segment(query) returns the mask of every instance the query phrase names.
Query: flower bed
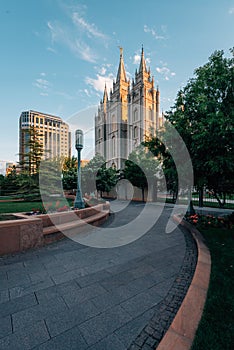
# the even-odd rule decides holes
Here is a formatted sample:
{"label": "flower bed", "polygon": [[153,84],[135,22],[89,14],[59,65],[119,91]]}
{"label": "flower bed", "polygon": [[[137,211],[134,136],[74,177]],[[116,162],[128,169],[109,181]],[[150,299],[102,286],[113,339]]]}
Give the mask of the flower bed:
{"label": "flower bed", "polygon": [[[45,202],[43,204],[43,209],[36,208],[32,208],[29,212],[24,213],[29,216],[34,215],[48,214],[55,213],[59,213],[66,212],[74,210],[78,210],[76,207],[76,209],[72,206],[73,204],[73,200],[68,201],[71,202],[69,203],[67,202],[67,200],[58,200],[55,202],[51,201]],[[105,201],[101,199],[101,200],[92,197],[88,198],[84,198],[85,208],[89,208],[100,204],[104,204],[106,202]],[[70,204],[69,206],[68,204],[66,203]]]}
{"label": "flower bed", "polygon": [[223,216],[205,215],[197,214],[186,216],[185,215],[185,220],[196,226],[199,226],[199,228],[208,228],[212,227],[217,228],[222,228],[231,229],[234,225],[234,211],[232,214]]}

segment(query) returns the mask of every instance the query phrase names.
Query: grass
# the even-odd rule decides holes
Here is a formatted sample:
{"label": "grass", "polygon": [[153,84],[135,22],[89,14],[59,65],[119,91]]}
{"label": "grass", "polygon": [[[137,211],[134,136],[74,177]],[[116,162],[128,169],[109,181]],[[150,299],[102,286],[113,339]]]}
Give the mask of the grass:
{"label": "grass", "polygon": [[[11,201],[7,202],[0,202],[0,214],[7,213],[27,212],[29,212],[33,210],[34,209],[38,210],[43,211],[44,209],[43,203],[41,201],[35,202],[24,201],[16,202]],[[65,200],[60,200],[59,203],[60,201],[59,207],[63,206],[65,204],[71,206],[73,206],[73,200],[68,199],[67,201]],[[50,201],[51,205],[55,208],[57,200],[52,200],[54,201]]]}
{"label": "grass", "polygon": [[0,202],[0,213],[11,213],[22,212],[26,212],[30,211],[34,208],[37,208],[41,210],[43,209],[43,205],[42,202]]}
{"label": "grass", "polygon": [[210,282],[205,307],[191,350],[229,350],[233,348],[234,340],[234,300],[233,296],[234,286],[234,275],[233,277],[234,265],[233,259],[234,253],[234,228],[230,229],[210,228],[208,229],[198,228],[203,235],[210,250],[212,263]]}

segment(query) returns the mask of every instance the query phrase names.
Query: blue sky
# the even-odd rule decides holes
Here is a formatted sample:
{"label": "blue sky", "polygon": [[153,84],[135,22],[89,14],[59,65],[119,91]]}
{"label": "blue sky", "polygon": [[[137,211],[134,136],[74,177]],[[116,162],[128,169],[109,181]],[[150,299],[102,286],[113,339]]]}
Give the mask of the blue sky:
{"label": "blue sky", "polygon": [[119,46],[124,47],[124,61],[129,77],[132,77],[139,64],[139,56],[142,44],[144,45],[145,56],[161,92],[161,108],[166,111],[172,105],[177,92],[193,75],[194,69],[206,63],[210,55],[217,49],[223,49],[228,57],[228,51],[234,44],[234,0],[180,0],[116,1],[104,0],[100,1],[92,0],[81,1],[59,0],[0,0],[0,36],[1,40],[0,91],[1,101],[0,160],[18,160],[18,120],[22,111],[30,109],[61,116],[65,121],[72,122],[75,116],[77,126],[85,130],[92,129],[95,124],[91,113],[79,112],[98,104],[106,81],[108,87],[116,76],[119,59]]}

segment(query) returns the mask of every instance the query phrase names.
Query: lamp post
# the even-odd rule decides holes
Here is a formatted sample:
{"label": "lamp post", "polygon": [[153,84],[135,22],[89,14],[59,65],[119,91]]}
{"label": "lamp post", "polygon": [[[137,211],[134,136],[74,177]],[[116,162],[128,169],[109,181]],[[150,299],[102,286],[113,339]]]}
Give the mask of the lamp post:
{"label": "lamp post", "polygon": [[75,146],[77,150],[78,154],[78,158],[77,177],[77,189],[76,196],[74,204],[74,208],[76,208],[81,209],[85,207],[84,202],[82,197],[81,184],[81,173],[80,169],[81,155],[81,151],[83,148],[83,131],[79,129],[75,131]]}

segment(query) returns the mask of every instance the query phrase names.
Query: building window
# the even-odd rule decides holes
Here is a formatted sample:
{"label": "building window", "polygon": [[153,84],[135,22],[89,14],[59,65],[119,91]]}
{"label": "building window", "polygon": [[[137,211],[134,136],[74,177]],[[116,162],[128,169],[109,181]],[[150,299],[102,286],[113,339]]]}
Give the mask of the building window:
{"label": "building window", "polygon": [[112,131],[116,131],[117,127],[115,119],[115,115],[113,113],[112,118]]}
{"label": "building window", "polygon": [[135,109],[133,115],[133,121],[139,120],[138,119],[138,111],[139,110]]}
{"label": "building window", "polygon": [[137,138],[138,136],[138,129],[136,125],[133,130],[133,138]]}
{"label": "building window", "polygon": [[101,129],[99,127],[98,132],[98,137],[100,140],[101,136]]}
{"label": "building window", "polygon": [[112,139],[112,157],[116,157],[116,143],[115,136],[113,136]]}

